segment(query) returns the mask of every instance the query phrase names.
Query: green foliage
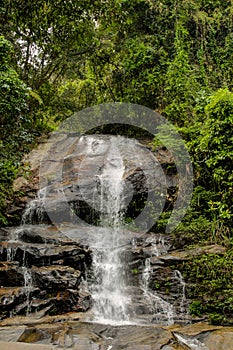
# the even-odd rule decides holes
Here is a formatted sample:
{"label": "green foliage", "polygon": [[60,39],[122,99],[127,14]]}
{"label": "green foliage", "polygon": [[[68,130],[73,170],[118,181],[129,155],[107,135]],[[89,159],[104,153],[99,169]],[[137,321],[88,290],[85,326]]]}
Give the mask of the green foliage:
{"label": "green foliage", "polygon": [[190,315],[195,316],[200,316],[198,317],[202,316],[203,312],[203,307],[201,302],[199,301],[194,301],[189,305],[189,309]]}
{"label": "green foliage", "polygon": [[185,218],[172,233],[176,245],[187,246],[195,244],[199,244],[210,243],[212,236],[213,229],[212,222],[205,217],[206,216],[201,215],[197,218],[193,217],[191,210],[188,216],[188,213]]}
{"label": "green foliage", "polygon": [[56,1],[34,1],[20,2],[16,0],[10,1],[4,0],[1,7],[0,18],[1,23],[0,27],[6,38],[12,41],[15,47],[17,63],[20,63],[20,69],[21,77],[30,85],[33,90],[37,90],[48,78],[56,79],[70,63],[74,64],[78,57],[90,49],[94,43],[91,43],[91,38],[95,39],[93,34],[94,24],[94,18],[100,11],[100,1],[93,2],[89,0],[76,2]]}
{"label": "green foliage", "polygon": [[161,287],[160,283],[156,281],[154,281],[154,286],[155,290],[159,290]]}
{"label": "green foliage", "polygon": [[233,307],[232,309],[233,294],[232,290],[233,276],[232,254],[230,249],[225,255],[209,254],[204,255],[192,258],[187,262],[183,263],[182,268],[182,273],[185,279],[189,284],[188,291],[188,297],[195,300],[190,305],[190,313],[195,316],[201,316],[206,314],[210,316],[210,319],[213,324],[226,324],[232,322],[232,315]]}
{"label": "green foliage", "polygon": [[23,114],[27,107],[27,92],[26,85],[19,79],[18,75],[9,65],[11,55],[12,51],[12,46],[2,35],[0,38],[0,95],[0,132],[3,138],[11,132],[16,129],[20,129],[27,121]]}
{"label": "green foliage", "polygon": [[211,314],[210,315],[210,323],[213,325],[225,325],[229,324],[229,322],[227,318],[220,313],[215,312]]}
{"label": "green foliage", "polygon": [[192,122],[193,111],[195,96],[200,87],[197,81],[197,75],[194,68],[191,64],[189,56],[190,52],[190,39],[188,31],[181,21],[177,21],[175,28],[175,36],[174,45],[176,52],[174,58],[169,65],[166,76],[165,95],[166,107],[164,110],[165,113],[171,120],[179,125]]}
{"label": "green foliage", "polygon": [[194,133],[195,138],[192,137],[188,143],[193,157],[196,174],[196,179],[198,183],[208,189],[212,189],[213,195],[207,200],[209,217],[218,225],[230,226],[230,222],[232,222],[232,198],[231,194],[233,187],[232,167],[233,147],[232,125],[233,123],[233,93],[226,89],[219,89],[216,93],[212,94],[208,99],[203,111],[204,118],[204,123],[197,122],[198,130]]}
{"label": "green foliage", "polygon": [[225,188],[229,193],[233,188],[232,166],[233,150],[233,138],[232,134],[233,116],[233,93],[226,89],[220,89],[210,97],[210,102],[206,105],[205,110],[207,116],[206,121],[200,135],[200,144],[198,149],[206,158],[206,164],[208,169],[212,170],[213,181],[222,192]]}
{"label": "green foliage", "polygon": [[0,94],[1,98],[0,103],[0,132],[1,136],[0,147],[0,223],[7,224],[7,218],[5,214],[5,210],[13,195],[12,184],[17,175],[22,155],[28,148],[28,145],[33,141],[33,136],[29,134],[27,128],[31,126],[31,122],[27,114],[28,91],[25,84],[20,80],[18,75],[14,69],[10,65],[11,59],[13,52],[12,46],[2,35],[0,38]]}
{"label": "green foliage", "polygon": [[14,161],[11,158],[10,160],[4,159],[0,156],[0,224],[2,224],[6,225],[8,222],[6,217],[4,214],[4,210],[6,206],[7,202],[6,202],[10,197],[13,193],[11,187],[12,182],[15,178],[17,174],[18,168]]}
{"label": "green foliage", "polygon": [[0,70],[1,72],[8,68],[9,60],[9,58],[12,52],[12,44],[8,41],[2,36],[0,36]]}
{"label": "green foliage", "polygon": [[139,272],[138,268],[135,268],[131,270],[131,273],[135,275],[139,274]]}

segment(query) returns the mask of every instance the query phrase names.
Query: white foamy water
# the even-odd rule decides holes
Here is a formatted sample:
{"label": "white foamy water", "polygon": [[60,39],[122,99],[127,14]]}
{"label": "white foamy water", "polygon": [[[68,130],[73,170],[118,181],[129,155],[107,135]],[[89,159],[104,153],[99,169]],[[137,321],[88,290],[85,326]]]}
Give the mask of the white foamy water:
{"label": "white foamy water", "polygon": [[39,223],[43,222],[44,212],[44,201],[46,197],[46,192],[47,188],[46,187],[44,188],[39,190],[35,199],[32,200],[28,203],[26,208],[22,216],[21,223],[21,225],[30,224],[32,224],[35,217]]}
{"label": "white foamy water", "polygon": [[100,200],[100,208],[101,214],[100,221],[100,225],[103,229],[103,233],[102,240],[96,243],[95,249],[93,249],[93,268],[94,280],[90,287],[93,300],[93,320],[99,322],[121,322],[128,321],[129,317],[127,307],[130,302],[130,298],[126,292],[126,265],[124,259],[124,239],[122,227],[123,191],[123,183],[124,167],[123,160],[120,153],[119,146],[122,138],[111,138],[109,150],[100,174],[97,175],[98,181],[98,191],[100,195],[96,200]]}
{"label": "white foamy water", "polygon": [[179,333],[174,333],[175,336],[180,344],[185,345],[191,350],[209,350],[208,347],[206,347],[204,343],[200,342],[198,339],[192,338],[187,337],[189,336],[178,334]]}
{"label": "white foamy water", "polygon": [[178,291],[180,294],[180,304],[179,309],[180,307],[180,312],[184,314],[187,313],[186,306],[186,292],[185,294],[186,289],[186,285],[183,279],[183,277],[180,271],[179,270],[175,270],[174,273],[174,278],[178,281],[180,286],[178,287]]}
{"label": "white foamy water", "polygon": [[154,291],[152,292],[149,287],[149,283],[151,274],[151,269],[150,258],[145,259],[145,266],[142,275],[142,280],[141,284],[142,284],[143,293],[145,300],[145,302],[148,308],[152,315],[153,320],[152,321],[157,323],[160,324],[172,325],[174,322],[175,313],[171,304],[164,300]]}

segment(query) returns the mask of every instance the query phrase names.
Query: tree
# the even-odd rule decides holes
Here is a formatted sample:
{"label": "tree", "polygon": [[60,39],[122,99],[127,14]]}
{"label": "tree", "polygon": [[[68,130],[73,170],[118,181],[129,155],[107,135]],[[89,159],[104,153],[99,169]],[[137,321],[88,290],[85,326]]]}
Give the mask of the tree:
{"label": "tree", "polygon": [[0,38],[0,103],[0,130],[1,136],[3,140],[13,132],[17,133],[19,135],[21,127],[28,121],[24,115],[24,113],[27,107],[27,96],[28,94],[26,85],[20,79],[18,75],[14,69],[10,67],[10,63],[13,52],[12,45],[2,35]]}
{"label": "tree", "polygon": [[232,201],[233,179],[232,172],[233,144],[232,130],[233,120],[233,93],[226,89],[220,89],[214,93],[208,98],[204,111],[204,124],[198,122],[196,126],[197,130],[194,138],[189,142],[191,151],[194,158],[194,163],[196,170],[196,180],[198,184],[215,193],[214,199],[209,200],[209,213],[212,219],[231,228],[233,215],[232,211]]}
{"label": "tree", "polygon": [[19,68],[20,77],[34,90],[38,90],[42,84],[50,79],[54,81],[63,74],[69,64],[74,65],[78,58],[85,53],[92,50],[95,44],[94,35],[95,22],[94,18],[95,12],[97,13],[100,5],[100,1],[95,1],[95,5],[91,0],[85,1],[62,1],[58,0],[54,1],[24,1],[14,0],[10,1],[4,0],[1,9],[1,31],[14,45],[16,52],[15,62]]}
{"label": "tree", "polygon": [[1,137],[0,144],[0,223],[7,223],[7,220],[4,214],[4,210],[11,193],[12,194],[11,185],[16,175],[20,157],[21,158],[20,149],[24,152],[23,143],[28,137],[25,132],[25,128],[28,122],[25,112],[27,105],[28,92],[25,84],[20,80],[18,75],[14,69],[10,65],[10,63],[13,52],[11,43],[2,36],[0,36],[0,133]]}

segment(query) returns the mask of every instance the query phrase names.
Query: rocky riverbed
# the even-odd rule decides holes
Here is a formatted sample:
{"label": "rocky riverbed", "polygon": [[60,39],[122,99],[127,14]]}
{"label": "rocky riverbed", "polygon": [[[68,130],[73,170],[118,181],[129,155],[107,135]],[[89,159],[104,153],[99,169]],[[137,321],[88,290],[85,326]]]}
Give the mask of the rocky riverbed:
{"label": "rocky riverbed", "polygon": [[233,328],[229,327],[211,326],[205,323],[198,323],[193,325],[183,326],[175,325],[167,327],[156,325],[145,325],[147,326],[133,325],[113,326],[102,324],[95,324],[83,321],[83,314],[77,313],[70,313],[60,316],[48,316],[43,318],[23,317],[15,317],[5,320],[0,323],[0,346],[1,350],[9,349],[41,349],[63,349],[67,348],[79,350],[118,350],[122,349],[127,350],[201,350],[233,350]]}

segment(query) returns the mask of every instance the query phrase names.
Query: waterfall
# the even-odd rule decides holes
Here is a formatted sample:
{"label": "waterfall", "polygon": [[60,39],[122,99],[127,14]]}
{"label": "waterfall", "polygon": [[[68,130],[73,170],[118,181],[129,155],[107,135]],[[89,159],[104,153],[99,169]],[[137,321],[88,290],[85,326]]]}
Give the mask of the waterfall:
{"label": "waterfall", "polygon": [[18,242],[19,232],[20,232],[20,228],[15,228],[11,233],[10,238],[8,242],[7,249],[7,261],[9,262],[14,260],[15,250],[16,252],[16,247],[14,247],[14,244]]}
{"label": "waterfall", "polygon": [[185,306],[186,306],[186,301],[187,303],[185,291],[186,289],[186,285],[183,279],[183,277],[180,271],[179,270],[175,270],[174,273],[174,279],[178,281],[179,285],[178,287],[178,291],[180,295],[179,302],[180,302],[179,309],[180,313],[185,314],[187,310]]}
{"label": "waterfall", "polygon": [[22,216],[21,223],[21,225],[31,224],[35,221],[38,221],[39,223],[43,222],[44,216],[44,200],[46,196],[46,187],[39,190],[38,190],[36,198],[30,201],[27,206]]}
{"label": "waterfall", "polygon": [[164,300],[155,292],[150,291],[149,284],[151,273],[151,267],[150,258],[145,259],[145,266],[142,275],[141,286],[142,284],[143,293],[146,303],[150,313],[151,313],[152,317],[151,321],[159,324],[172,325],[174,322],[174,318],[175,314],[172,305]]}
{"label": "waterfall", "polygon": [[[23,254],[22,265],[20,269],[24,278],[24,288],[26,299],[26,314],[28,315],[30,312],[31,307],[30,302],[30,296],[33,289],[33,281],[31,271],[27,266],[25,259],[25,247],[23,246],[24,253]],[[8,242],[7,251],[7,261],[10,262],[14,261],[15,253],[17,249],[17,244],[19,240],[19,236],[22,229],[21,227],[11,231],[10,238]]]}
{"label": "waterfall", "polygon": [[28,316],[31,310],[30,295],[33,288],[33,281],[32,277],[31,270],[24,265],[23,267],[22,265],[23,276],[24,274],[24,287],[26,296],[26,300],[27,306],[26,313]]}
{"label": "waterfall", "polygon": [[[54,182],[38,191],[37,197],[29,202],[22,217],[21,227],[11,231],[7,247],[7,257],[8,263],[18,259],[21,274],[25,277],[20,283],[26,297],[27,313],[34,311],[33,283],[38,283],[36,273],[30,267],[38,260],[37,252],[39,256],[45,247],[47,237],[52,237],[48,247],[54,246],[50,254],[60,249],[58,245],[63,234],[82,247],[88,247],[87,259],[78,266],[72,263],[82,274],[74,301],[78,300],[78,293],[86,293],[90,304],[85,307],[85,312],[90,307],[86,317],[88,321],[110,324],[147,324],[152,323],[171,325],[181,316],[182,320],[189,319],[184,317],[187,301],[185,295],[185,283],[180,272],[166,267],[162,256],[167,255],[172,245],[171,240],[168,236],[145,231],[134,220],[132,225],[129,219],[133,218],[133,209],[137,209],[139,214],[144,211],[144,195],[148,195],[145,201],[155,198],[154,204],[161,205],[160,196],[150,198],[148,193],[159,191],[164,184],[160,182],[160,172],[154,170],[155,164],[145,156],[144,151],[133,141],[117,136],[84,135],[78,141],[64,160],[62,183]],[[38,235],[39,241],[35,240],[31,250],[25,238],[27,232]],[[55,260],[62,264],[69,264],[69,258],[64,251],[65,259]],[[140,220],[144,220],[151,212],[146,210]],[[56,179],[55,174],[48,174],[49,179]],[[40,230],[46,235],[40,238]],[[45,266],[50,265],[46,258]],[[75,221],[77,216],[83,220]],[[135,156],[132,150],[137,150]],[[32,259],[30,254],[37,257]]]}
{"label": "waterfall", "polygon": [[102,240],[98,242],[93,250],[93,270],[94,280],[91,285],[90,289],[92,294],[93,302],[93,320],[104,322],[123,322],[128,320],[127,306],[130,302],[129,297],[126,293],[126,265],[124,259],[124,239],[122,225],[122,215],[124,198],[123,197],[123,186],[124,164],[119,150],[120,138],[112,138],[109,150],[104,164],[101,170],[101,173],[97,175],[97,192],[100,196],[100,209],[101,213],[100,222],[102,229]]}
{"label": "waterfall", "polygon": [[[20,234],[24,228],[28,224],[32,224],[34,221],[43,222],[44,214],[44,203],[43,203],[46,193],[45,194],[46,188],[38,191],[36,198],[32,200],[28,203],[26,208],[22,216],[21,221],[21,225],[15,229],[10,232],[10,238],[8,242],[7,251],[7,261],[10,262],[14,261],[15,252],[17,249],[17,245],[19,241]],[[22,248],[24,252],[23,255],[21,270],[24,278],[24,289],[26,297],[26,314],[28,315],[31,310],[31,304],[30,299],[31,293],[33,289],[33,279],[32,274],[30,268],[27,267],[27,263],[25,257],[25,245],[23,244]]]}

